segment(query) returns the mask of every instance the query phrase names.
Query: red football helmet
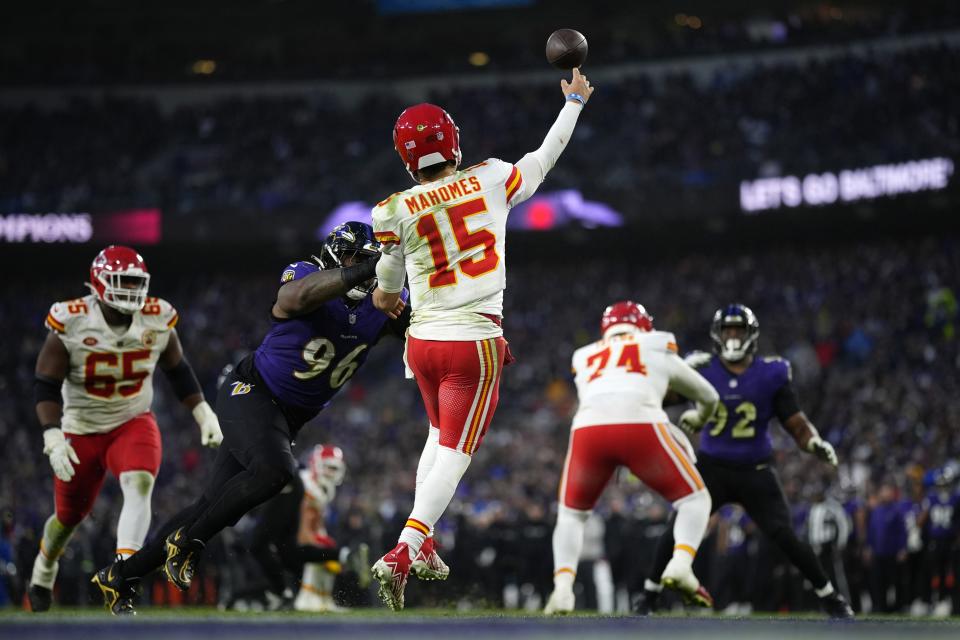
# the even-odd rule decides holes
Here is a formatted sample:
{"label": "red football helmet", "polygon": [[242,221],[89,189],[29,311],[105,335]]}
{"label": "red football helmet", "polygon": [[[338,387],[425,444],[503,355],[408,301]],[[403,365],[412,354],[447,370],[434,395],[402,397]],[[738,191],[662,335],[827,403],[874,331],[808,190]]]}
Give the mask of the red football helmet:
{"label": "red football helmet", "polygon": [[340,485],[343,481],[346,470],[343,452],[338,446],[321,444],[314,447],[310,456],[309,465],[310,472],[314,480],[319,484],[331,482],[335,485]]}
{"label": "red football helmet", "polygon": [[602,315],[601,324],[601,331],[604,337],[613,329],[620,331],[627,327],[635,327],[644,332],[653,331],[653,317],[638,303],[631,301],[619,301],[607,307]]}
{"label": "red football helmet", "polygon": [[110,245],[101,251],[92,262],[90,273],[90,288],[103,303],[125,314],[132,314],[143,308],[148,291],[150,276],[143,258],[134,250],[124,246]]}
{"label": "red football helmet", "polygon": [[415,172],[424,167],[452,160],[459,166],[461,159],[459,143],[459,130],[452,118],[445,110],[433,104],[422,103],[408,108],[401,113],[395,125],[393,135],[394,145],[411,177],[417,180]]}

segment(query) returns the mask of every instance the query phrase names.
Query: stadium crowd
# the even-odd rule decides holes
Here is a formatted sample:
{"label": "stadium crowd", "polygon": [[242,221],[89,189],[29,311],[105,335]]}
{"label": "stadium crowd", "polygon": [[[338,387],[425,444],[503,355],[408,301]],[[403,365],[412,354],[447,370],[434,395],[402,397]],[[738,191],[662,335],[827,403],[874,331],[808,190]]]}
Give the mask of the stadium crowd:
{"label": "stadium crowd", "polygon": [[[721,67],[702,79],[691,72],[628,76],[602,84],[603,100],[596,100],[575,134],[579,151],[569,153],[554,171],[550,184],[581,189],[588,197],[606,201],[635,220],[703,216],[703,201],[735,202],[740,181],[763,176],[798,175],[957,154],[960,149],[960,124],[951,97],[960,94],[960,49],[944,45],[903,51],[877,51],[867,58],[852,54],[834,59],[794,59],[747,68]],[[107,97],[101,103],[77,99],[50,110],[29,106],[0,108],[0,212],[97,211],[159,206],[170,215],[216,210],[256,216],[284,214],[286,221],[312,219],[345,201],[370,201],[408,184],[390,143],[390,126],[405,105],[399,96],[385,93],[348,106],[327,92],[291,97],[229,98],[216,103],[181,106],[169,114],[151,100]],[[430,98],[457,118],[467,164],[492,156],[515,160],[540,144],[543,128],[554,119],[559,102],[554,84],[437,90]]]}
{"label": "stadium crowd", "polygon": [[[943,467],[960,456],[956,425],[960,417],[957,283],[960,279],[960,236],[902,238],[802,247],[773,247],[689,253],[654,262],[643,257],[612,255],[536,262],[513,256],[506,295],[505,328],[518,362],[505,372],[498,414],[450,511],[442,518],[437,534],[453,573],[448,583],[411,585],[407,602],[535,607],[551,588],[550,538],[556,506],[556,491],[576,399],[568,371],[573,348],[597,338],[599,315],[608,302],[629,297],[646,304],[659,328],[676,332],[682,350],[709,349],[708,324],[715,308],[734,299],[752,306],[761,322],[761,353],[779,353],[792,361],[802,407],[841,456],[839,472],[814,461],[776,428],[776,462],[802,535],[814,534],[807,517],[812,505],[837,500],[851,516],[831,537],[818,530],[819,546],[837,551],[856,608],[923,611],[956,596],[957,553],[933,555],[944,548],[922,506],[928,490],[957,491]],[[301,435],[296,449],[301,455],[317,442],[334,442],[344,449],[349,471],[330,514],[330,530],[341,543],[386,548],[410,506],[414,465],[426,433],[426,420],[415,385],[404,377],[398,340],[377,348],[346,390]],[[46,278],[7,282],[0,303],[0,325],[8,347],[0,352],[0,568],[0,597],[17,604],[52,500],[52,483],[30,397],[35,358],[45,333],[41,323],[50,303],[84,293],[77,285],[84,273],[57,273]],[[293,256],[283,256],[275,273],[247,273],[241,265],[199,275],[186,265],[176,272],[153,272],[152,292],[173,302],[181,312],[180,336],[209,398],[222,368],[255,347],[267,326],[268,309],[284,263]],[[608,490],[589,532],[580,574],[586,606],[626,609],[641,583],[669,509],[625,474]],[[812,597],[794,570],[767,545],[734,506],[720,511],[701,555],[699,573],[725,610],[797,610],[812,606]],[[199,446],[199,433],[161,381],[154,406],[163,433],[164,459],[153,500],[154,526],[195,496],[212,457]],[[58,600],[65,604],[86,602],[86,580],[109,556],[120,492],[110,481],[61,563]],[[204,580],[186,599],[228,606],[253,585],[262,584],[243,548],[255,514],[218,539],[205,562]],[[143,598],[154,603],[178,603],[179,597],[158,580],[149,585]],[[348,604],[367,604],[370,597],[345,580],[339,595]],[[957,540],[956,514],[945,539]]]}

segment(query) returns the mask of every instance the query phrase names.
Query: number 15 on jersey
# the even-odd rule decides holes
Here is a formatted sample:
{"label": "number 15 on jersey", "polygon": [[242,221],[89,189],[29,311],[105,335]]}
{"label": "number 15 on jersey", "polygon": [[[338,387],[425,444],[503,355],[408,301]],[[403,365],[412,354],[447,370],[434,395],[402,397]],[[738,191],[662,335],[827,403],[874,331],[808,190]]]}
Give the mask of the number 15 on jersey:
{"label": "number 15 on jersey", "polygon": [[429,243],[435,271],[429,278],[429,288],[436,288],[456,285],[458,281],[457,270],[472,278],[476,278],[493,271],[499,266],[500,258],[496,250],[496,236],[488,230],[482,229],[471,232],[467,227],[467,218],[488,212],[486,201],[483,196],[442,209],[453,233],[456,247],[450,247],[462,254],[466,254],[482,246],[482,255],[462,259],[452,268],[450,264],[449,254],[439,227],[435,211],[421,216],[416,225],[417,233]]}

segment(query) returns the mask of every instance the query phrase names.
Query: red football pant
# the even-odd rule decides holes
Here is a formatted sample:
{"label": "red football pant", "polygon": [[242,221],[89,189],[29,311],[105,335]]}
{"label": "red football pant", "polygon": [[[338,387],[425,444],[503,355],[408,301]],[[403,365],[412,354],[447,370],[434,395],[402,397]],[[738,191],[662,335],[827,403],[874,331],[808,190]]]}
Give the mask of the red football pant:
{"label": "red football pant", "polygon": [[82,435],[66,434],[66,438],[74,449],[81,463],[74,465],[76,473],[68,483],[54,477],[56,519],[66,526],[73,526],[79,523],[90,511],[102,485],[106,471],[110,470],[115,477],[126,471],[146,471],[155,477],[159,469],[162,451],[161,439],[154,414],[147,412],[136,417],[107,433]]}
{"label": "red football pant", "polygon": [[499,386],[507,341],[502,337],[473,341],[435,341],[418,339],[411,336],[407,341],[407,355],[408,363],[416,378],[430,422],[440,430],[439,445],[470,455],[478,449],[495,412],[499,396]]}
{"label": "red football pant", "polygon": [[667,424],[621,424],[581,427],[572,431],[560,487],[560,498],[565,507],[578,510],[592,510],[617,466],[625,466],[649,487],[673,502],[704,488],[702,478],[684,447],[672,435]]}

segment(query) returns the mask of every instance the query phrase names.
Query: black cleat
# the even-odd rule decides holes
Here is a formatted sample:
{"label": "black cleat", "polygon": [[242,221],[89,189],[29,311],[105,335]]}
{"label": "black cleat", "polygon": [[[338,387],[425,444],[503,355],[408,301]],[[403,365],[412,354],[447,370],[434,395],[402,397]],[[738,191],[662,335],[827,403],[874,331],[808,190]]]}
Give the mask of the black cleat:
{"label": "black cleat", "polygon": [[835,592],[820,599],[822,607],[829,617],[836,619],[853,619],[855,615],[852,609],[844,597],[839,592]]}
{"label": "black cleat", "polygon": [[38,585],[30,584],[28,592],[28,599],[31,611],[36,613],[48,611],[51,607],[52,601],[52,590]]}
{"label": "black cleat", "polygon": [[133,601],[136,594],[136,581],[127,580],[120,576],[119,568],[123,560],[117,559],[114,563],[98,571],[92,578],[91,583],[98,587],[102,595],[105,607],[114,615],[118,616],[129,615],[136,615]]}
{"label": "black cleat", "polygon": [[205,546],[200,540],[186,540],[184,526],[167,536],[166,543],[167,558],[163,566],[163,570],[169,581],[181,591],[187,591],[196,572],[197,561]]}
{"label": "black cleat", "polygon": [[634,613],[640,616],[648,616],[657,611],[660,597],[660,592],[644,589],[643,593],[636,600],[634,607]]}

